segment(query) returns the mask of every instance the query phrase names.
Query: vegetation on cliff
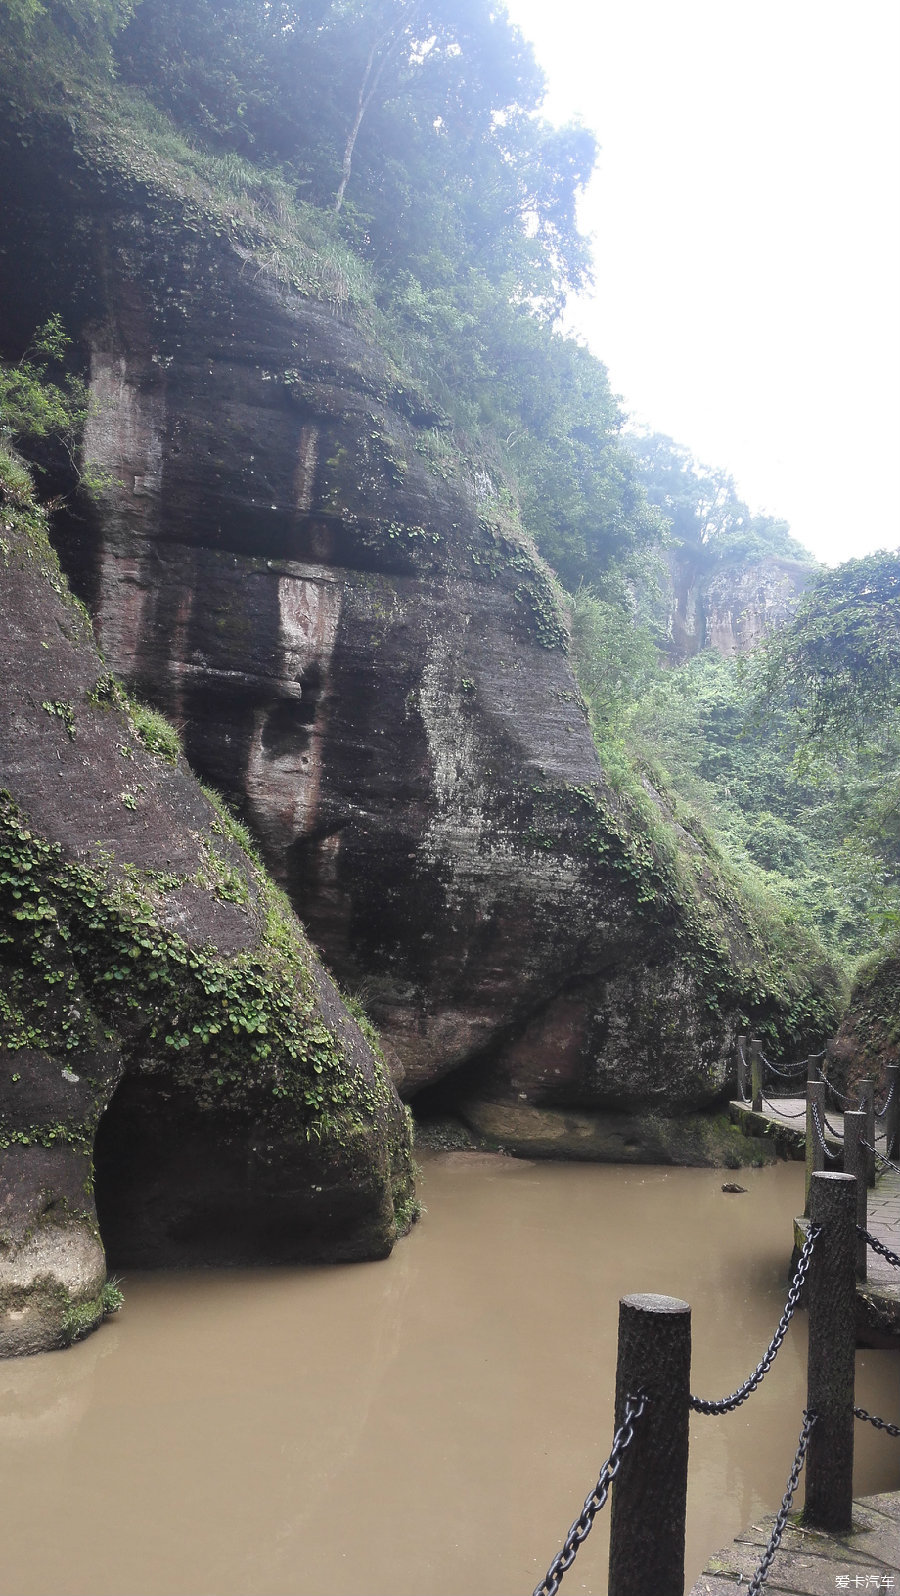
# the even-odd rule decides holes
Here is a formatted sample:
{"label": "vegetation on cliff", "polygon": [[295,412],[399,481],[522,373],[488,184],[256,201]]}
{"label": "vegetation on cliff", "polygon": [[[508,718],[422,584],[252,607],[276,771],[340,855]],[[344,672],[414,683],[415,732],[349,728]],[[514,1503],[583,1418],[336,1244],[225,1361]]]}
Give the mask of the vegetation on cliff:
{"label": "vegetation on cliff", "polygon": [[[577,228],[576,201],[597,153],[584,129],[553,129],[539,119],[543,83],[530,51],[504,13],[472,0],[383,0],[346,4],[325,0],[272,7],[259,0],[47,0],[0,0],[13,44],[7,62],[7,118],[27,146],[31,115],[64,116],[76,154],[110,190],[143,193],[166,225],[227,240],[260,273],[331,305],[384,348],[394,399],[430,419],[434,469],[478,478],[520,538],[530,539],[570,591],[574,658],[606,769],[634,798],[633,825],[654,828],[667,857],[677,858],[685,829],[702,838],[709,872],[773,952],[772,969],[821,967],[821,940],[833,956],[848,957],[869,945],[867,910],[880,877],[875,852],[848,816],[868,803],[875,775],[858,778],[838,758],[817,783],[791,757],[800,749],[789,710],[763,729],[749,715],[752,691],[739,667],[707,656],[668,673],[660,669],[665,598],[659,555],[666,545],[706,570],[767,558],[807,559],[782,520],[751,513],[727,474],[701,466],[668,438],[630,437],[602,364],[560,329],[566,295],[589,281],[588,247]],[[72,373],[47,385],[47,361],[59,350],[18,343],[15,381],[38,377],[70,407],[55,429],[69,445],[82,394]],[[39,436],[7,423],[24,445],[40,448]],[[548,637],[564,643],[554,598]],[[832,993],[819,1020],[827,1029],[837,1001]],[[6,405],[17,397],[7,375]]]}
{"label": "vegetation on cliff", "polygon": [[[23,461],[6,445],[0,455],[0,568],[23,623],[42,615],[46,624],[22,644],[34,654],[29,690],[19,708],[20,757],[0,800],[0,1053],[14,1085],[0,1106],[0,1149],[65,1144],[90,1152],[96,1127],[116,1080],[111,1061],[121,1053],[126,1069],[160,1073],[186,1089],[198,1106],[226,1114],[252,1106],[261,1124],[268,1117],[282,1135],[367,1164],[366,1137],[383,1138],[401,1227],[406,1223],[413,1189],[407,1132],[378,1044],[344,1015],[288,902],[268,879],[245,832],[213,794],[200,795],[187,772],[175,731],[158,714],[131,700],[97,656],[89,620],[69,592],[47,535],[48,520]],[[119,780],[96,812],[89,794],[71,797],[61,836],[48,835],[36,811],[35,781],[44,789],[54,772],[27,752],[62,737],[69,758],[115,768]],[[81,1116],[41,1117],[24,1082],[17,1107],[18,1060],[42,1056],[54,1059],[81,1087]],[[159,805],[171,830],[167,848],[184,856],[179,867],[163,870],[142,856]],[[216,945],[216,906],[236,911],[241,930],[230,929],[231,950]],[[118,805],[140,824],[133,842],[122,836]],[[60,657],[57,633],[68,639]]]}

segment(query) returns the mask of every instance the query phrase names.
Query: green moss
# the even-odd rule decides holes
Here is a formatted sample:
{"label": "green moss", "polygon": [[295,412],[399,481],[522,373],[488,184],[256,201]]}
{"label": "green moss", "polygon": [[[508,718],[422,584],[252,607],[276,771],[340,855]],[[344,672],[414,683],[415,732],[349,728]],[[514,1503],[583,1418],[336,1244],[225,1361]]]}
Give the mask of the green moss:
{"label": "green moss", "polygon": [[[135,738],[149,751],[173,767],[183,752],[180,737],[175,727],[157,710],[143,703],[130,693],[112,672],[105,672],[98,679],[88,699],[94,706],[117,709],[126,715]],[[126,744],[119,748],[125,759],[131,755],[131,751]]]}
{"label": "green moss", "polygon": [[[36,835],[8,794],[0,795],[0,946],[10,960],[2,1041],[7,1050],[31,1046],[58,1056],[96,1048],[99,1025],[112,1027],[122,1035],[139,1032],[143,1068],[163,1068],[193,1091],[199,1102],[245,1105],[249,1092],[268,1093],[280,1100],[280,1118],[300,1136],[326,1139],[351,1101],[360,1102],[360,1088],[348,1067],[343,1043],[318,1014],[309,948],[276,889],[261,877],[256,883],[265,924],[259,948],[227,958],[212,948],[194,948],[157,920],[153,883],[105,866],[90,867],[65,860],[59,848]],[[65,1139],[89,1146],[94,1125],[37,1127],[31,1132],[0,1121],[0,1142]],[[369,1093],[373,1114],[386,1105],[385,1090]],[[65,989],[63,1002],[55,994],[60,984]],[[73,1002],[71,988],[85,1001]]]}

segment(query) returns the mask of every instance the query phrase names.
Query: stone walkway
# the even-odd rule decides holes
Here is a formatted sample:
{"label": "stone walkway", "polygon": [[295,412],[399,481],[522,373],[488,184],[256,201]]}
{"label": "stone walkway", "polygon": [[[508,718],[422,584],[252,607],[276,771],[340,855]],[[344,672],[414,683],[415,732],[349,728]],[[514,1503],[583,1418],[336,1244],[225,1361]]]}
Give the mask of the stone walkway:
{"label": "stone walkway", "polygon": [[[888,1493],[855,1500],[853,1513],[854,1529],[849,1535],[830,1536],[790,1524],[786,1529],[764,1588],[774,1596],[836,1596],[840,1591],[865,1592],[888,1591],[900,1596],[900,1493]],[[749,1585],[768,1542],[775,1518],[769,1517],[751,1526],[733,1545],[714,1555],[692,1588],[690,1596],[732,1596],[736,1589]]]}
{"label": "stone walkway", "polygon": [[[900,1339],[900,1271],[868,1247],[867,1254],[867,1280],[858,1284],[860,1337],[864,1344],[879,1345]],[[805,1098],[763,1098],[763,1112],[753,1112],[745,1102],[735,1101],[730,1105],[733,1119],[750,1135],[771,1134],[771,1126],[777,1126],[782,1148],[801,1158],[805,1147]],[[900,1256],[900,1170],[880,1167],[875,1187],[869,1190],[867,1229],[893,1251]],[[828,1151],[838,1153],[843,1132],[843,1115],[829,1110],[827,1120],[834,1133],[825,1128]],[[794,1225],[795,1250],[801,1248],[805,1235],[805,1220],[797,1219]],[[883,1134],[876,1134],[876,1148],[883,1151],[885,1142]],[[830,1167],[841,1167],[836,1161]]]}

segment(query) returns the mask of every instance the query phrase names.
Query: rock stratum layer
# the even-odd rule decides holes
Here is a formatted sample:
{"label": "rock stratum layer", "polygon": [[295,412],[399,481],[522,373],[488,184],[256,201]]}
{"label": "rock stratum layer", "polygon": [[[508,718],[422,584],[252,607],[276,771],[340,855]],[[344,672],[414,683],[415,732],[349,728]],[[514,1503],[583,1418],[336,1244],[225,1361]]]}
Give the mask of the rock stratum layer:
{"label": "rock stratum layer", "polygon": [[[35,284],[17,299],[21,336],[50,302],[78,324],[96,403],[84,447],[112,482],[90,525],[71,520],[58,542],[69,575],[91,610],[108,665],[180,726],[190,763],[235,803],[260,839],[266,861],[342,982],[358,989],[396,1056],[396,1079],[407,1097],[449,1081],[456,1099],[594,1111],[684,1111],[713,1103],[728,1086],[737,1031],[766,1022],[801,1046],[832,1027],[839,993],[833,971],[787,960],[764,976],[765,936],[725,883],[703,839],[679,823],[650,781],[629,795],[603,772],[566,653],[566,629],[552,580],[521,536],[502,485],[461,458],[440,418],[346,313],[285,281],[266,234],[198,195],[177,163],[149,160],[114,115],[34,113],[20,96],[10,114],[16,138],[27,142],[0,285]],[[51,229],[67,238],[66,260],[48,273],[42,248]]]}

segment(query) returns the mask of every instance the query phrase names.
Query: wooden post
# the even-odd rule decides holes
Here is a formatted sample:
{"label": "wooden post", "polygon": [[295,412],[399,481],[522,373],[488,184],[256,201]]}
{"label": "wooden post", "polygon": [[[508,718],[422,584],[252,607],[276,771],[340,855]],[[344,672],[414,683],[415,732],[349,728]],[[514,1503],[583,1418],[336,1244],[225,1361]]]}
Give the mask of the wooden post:
{"label": "wooden post", "polygon": [[886,1156],[896,1162],[900,1156],[900,1064],[889,1064],[886,1070],[886,1092],[890,1100],[885,1114]]}
{"label": "wooden post", "polygon": [[805,1523],[831,1533],[844,1533],[852,1529],[855,1346],[856,1334],[856,1192],[852,1175],[816,1171],[812,1178],[810,1197],[810,1224],[823,1227],[814,1247],[808,1277],[809,1328],[807,1409],[819,1415],[812,1431],[806,1463]]}
{"label": "wooden post", "polygon": [[737,1039],[737,1075],[738,1095],[741,1101],[745,1100],[748,1094],[747,1047],[747,1036],[739,1035]]}
{"label": "wooden post", "polygon": [[[844,1172],[854,1177],[856,1184],[856,1225],[865,1229],[867,1225],[867,1190],[865,1154],[861,1142],[865,1132],[866,1115],[861,1111],[844,1111]],[[856,1268],[856,1278],[864,1281],[867,1277],[867,1244],[864,1238],[857,1233]]]}
{"label": "wooden post", "polygon": [[678,1299],[654,1295],[634,1295],[620,1299],[615,1410],[616,1429],[623,1423],[626,1396],[645,1390],[651,1398],[634,1431],[634,1439],[622,1457],[612,1489],[608,1594],[614,1596],[683,1596],[688,1451],[691,1332],[690,1305]]}
{"label": "wooden post", "polygon": [[814,1123],[814,1110],[818,1110],[818,1119],[824,1135],[824,1107],[825,1085],[823,1081],[814,1081],[807,1084],[806,1141],[806,1170],[804,1215],[809,1215],[810,1193],[811,1179],[813,1174],[824,1169],[825,1161],[825,1153]]}
{"label": "wooden post", "polygon": [[820,1078],[817,1058],[810,1055],[807,1059],[807,1082],[816,1082]]}
{"label": "wooden post", "polygon": [[751,1039],[750,1048],[751,1104],[752,1111],[762,1112],[762,1091],[763,1067],[761,1055],[762,1051],[762,1042],[758,1039]]}
{"label": "wooden post", "polygon": [[876,1173],[875,1144],[874,1079],[866,1079],[858,1082],[859,1108],[866,1113],[865,1140],[872,1150],[866,1154],[866,1179],[868,1187],[874,1187]]}

